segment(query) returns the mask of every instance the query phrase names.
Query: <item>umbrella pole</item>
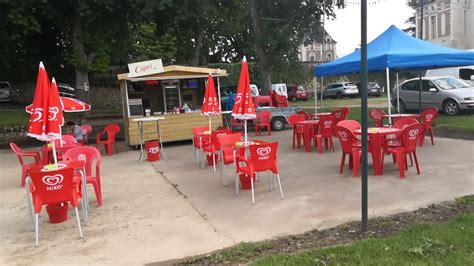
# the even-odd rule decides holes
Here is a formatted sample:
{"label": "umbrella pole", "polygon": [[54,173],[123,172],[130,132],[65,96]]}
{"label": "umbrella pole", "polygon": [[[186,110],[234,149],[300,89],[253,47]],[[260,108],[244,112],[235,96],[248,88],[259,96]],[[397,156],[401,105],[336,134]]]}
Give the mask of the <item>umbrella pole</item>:
{"label": "umbrella pole", "polygon": [[397,97],[397,113],[400,113],[400,103],[399,99],[400,101],[399,96],[399,76],[397,71],[396,74],[396,85],[397,91],[396,89]]}
{"label": "umbrella pole", "polygon": [[[53,153],[54,164],[57,165],[57,156],[56,151],[55,142],[53,139],[52,143]],[[61,138],[60,141],[62,142]]]}
{"label": "umbrella pole", "polygon": [[63,147],[62,138],[62,126],[59,127],[59,131],[61,138],[60,145],[61,149]]}
{"label": "umbrella pole", "polygon": [[212,121],[210,116],[208,117],[209,119],[209,131],[212,131],[212,122],[210,121]]}
{"label": "umbrella pole", "polygon": [[245,118],[244,123],[244,143],[247,144],[248,137],[247,134],[247,121]]}
{"label": "umbrella pole", "polygon": [[386,74],[387,92],[388,110],[388,121],[390,126],[392,124],[391,117],[391,105],[390,86],[390,82],[389,77],[390,79],[389,72],[389,68],[386,68]]}

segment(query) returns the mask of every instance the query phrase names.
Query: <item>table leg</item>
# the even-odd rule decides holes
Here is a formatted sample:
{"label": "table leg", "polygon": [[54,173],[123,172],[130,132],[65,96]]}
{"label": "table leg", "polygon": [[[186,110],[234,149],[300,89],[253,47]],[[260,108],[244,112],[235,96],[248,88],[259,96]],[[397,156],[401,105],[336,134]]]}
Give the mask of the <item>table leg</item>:
{"label": "table leg", "polygon": [[304,125],[304,140],[305,150],[306,152],[310,152],[311,146],[311,126]]}
{"label": "table leg", "polygon": [[159,120],[156,120],[157,125],[158,139],[159,137],[160,147],[160,153],[162,157],[166,160],[167,160],[167,158],[164,152],[162,138],[161,140],[161,136],[159,124]]}
{"label": "table leg", "polygon": [[143,122],[141,121],[137,121],[140,133],[140,148],[141,150],[139,158],[140,163],[142,162],[142,158],[144,158],[143,143]]}
{"label": "table leg", "polygon": [[372,136],[372,157],[374,168],[374,173],[377,177],[381,175],[381,161],[383,155],[381,149],[382,151],[382,140],[383,136],[379,134],[375,134]]}
{"label": "table leg", "polygon": [[83,203],[82,201],[84,216],[84,223],[87,224],[88,222],[88,214],[89,206],[87,192],[87,185],[86,180],[85,169],[83,168],[81,169],[77,169],[77,170],[81,175],[82,188],[83,198]]}

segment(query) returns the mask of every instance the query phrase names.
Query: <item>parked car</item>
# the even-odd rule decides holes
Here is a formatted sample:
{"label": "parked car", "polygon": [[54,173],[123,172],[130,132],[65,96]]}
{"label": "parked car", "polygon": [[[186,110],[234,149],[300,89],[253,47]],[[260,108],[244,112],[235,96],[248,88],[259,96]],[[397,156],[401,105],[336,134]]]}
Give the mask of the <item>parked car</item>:
{"label": "parked car", "polygon": [[[460,79],[451,77],[422,77],[421,108],[434,107],[449,115],[455,115],[461,110],[470,110],[474,109],[474,87]],[[400,90],[399,93],[400,111],[404,112],[407,110],[417,110],[419,106],[419,96],[420,82],[419,77],[405,81],[399,85]],[[396,89],[393,90],[394,99],[392,101],[392,105],[396,108],[397,104]]]}
{"label": "parked car", "polygon": [[353,98],[357,96],[359,92],[355,83],[349,82],[339,82],[341,83],[336,83],[330,84],[325,88],[323,94],[323,98],[329,98],[340,99],[344,97],[349,97]]}
{"label": "parked car", "polygon": [[0,81],[0,103],[14,103],[15,101],[16,95],[15,91],[16,92],[12,85],[9,82],[5,81]]}
{"label": "parked car", "polygon": [[303,100],[303,101],[307,101],[309,98],[309,93],[300,85],[290,85],[286,88],[288,88],[288,99],[292,101]]}
{"label": "parked car", "polygon": [[60,97],[61,96],[73,98],[76,98],[75,90],[76,89],[71,86],[67,84],[61,83],[60,83],[57,84]]}
{"label": "parked car", "polygon": [[[374,96],[378,97],[382,95],[382,89],[377,82],[368,82],[367,85],[368,92],[368,96]],[[360,83],[356,83],[359,93],[360,96],[361,85]]]}
{"label": "parked car", "polygon": [[458,78],[463,80],[468,83],[470,83],[473,87],[474,85],[474,65],[469,66],[460,67],[444,68],[427,70],[425,76],[426,77],[447,76]]}

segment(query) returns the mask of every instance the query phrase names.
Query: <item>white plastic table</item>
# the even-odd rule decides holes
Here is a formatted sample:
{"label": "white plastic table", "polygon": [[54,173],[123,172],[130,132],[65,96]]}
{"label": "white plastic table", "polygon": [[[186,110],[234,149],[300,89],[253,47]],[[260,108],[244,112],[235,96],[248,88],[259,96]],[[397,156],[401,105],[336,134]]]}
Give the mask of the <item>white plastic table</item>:
{"label": "white plastic table", "polygon": [[159,140],[160,146],[160,153],[162,157],[166,160],[167,160],[167,158],[164,152],[163,148],[163,144],[161,138],[159,123],[159,120],[163,120],[166,118],[162,116],[151,116],[149,117],[136,118],[131,121],[137,122],[140,132],[140,147],[141,151],[139,159],[140,163],[145,156],[145,153],[143,147],[143,126],[144,122],[151,122],[155,121],[157,126],[158,142]]}

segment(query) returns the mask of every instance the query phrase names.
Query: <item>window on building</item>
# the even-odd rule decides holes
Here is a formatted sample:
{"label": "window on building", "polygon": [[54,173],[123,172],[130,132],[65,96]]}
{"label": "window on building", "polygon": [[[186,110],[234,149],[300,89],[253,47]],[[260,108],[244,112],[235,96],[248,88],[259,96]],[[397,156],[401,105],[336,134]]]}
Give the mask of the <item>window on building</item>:
{"label": "window on building", "polygon": [[431,16],[430,19],[430,39],[436,39],[436,16]]}
{"label": "window on building", "polygon": [[314,53],[311,53],[309,56],[308,61],[313,62],[315,61],[315,57]]}
{"label": "window on building", "polygon": [[467,10],[464,10],[463,13],[463,31],[464,35],[467,35]]}
{"label": "window on building", "polygon": [[441,36],[447,35],[446,34],[446,13],[442,13],[441,16],[441,26],[440,24],[441,30]]}

